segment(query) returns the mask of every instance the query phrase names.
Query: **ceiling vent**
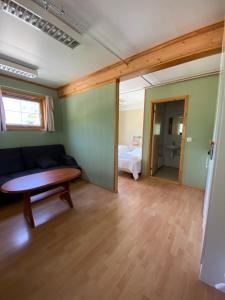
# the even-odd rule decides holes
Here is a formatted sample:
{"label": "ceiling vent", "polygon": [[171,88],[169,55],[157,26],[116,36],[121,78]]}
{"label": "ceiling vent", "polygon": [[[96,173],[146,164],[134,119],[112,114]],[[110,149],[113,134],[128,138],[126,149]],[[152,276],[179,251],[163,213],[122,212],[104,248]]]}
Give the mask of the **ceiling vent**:
{"label": "ceiling vent", "polygon": [[47,34],[64,45],[72,49],[73,49],[80,45],[80,43],[75,39],[64,31],[51,23],[30,10],[29,10],[23,6],[14,1],[8,0],[1,0],[2,4],[2,7],[3,11],[27,23]]}

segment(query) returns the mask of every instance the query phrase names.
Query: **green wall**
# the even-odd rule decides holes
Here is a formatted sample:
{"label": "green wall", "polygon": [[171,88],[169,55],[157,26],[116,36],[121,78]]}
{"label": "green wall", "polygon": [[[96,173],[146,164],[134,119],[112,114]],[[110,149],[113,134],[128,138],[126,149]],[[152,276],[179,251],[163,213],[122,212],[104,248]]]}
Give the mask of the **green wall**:
{"label": "green wall", "polygon": [[[87,180],[109,189],[113,190],[114,186],[114,152],[116,120],[116,83],[109,84],[84,92],[80,94],[67,97],[61,100],[57,99],[56,91],[28,83],[0,76],[0,86],[5,86],[46,95],[53,95],[55,102],[55,116],[56,132],[52,133],[42,132],[12,132],[0,133],[0,148],[60,143],[64,144],[68,153],[74,155],[83,169],[83,175]],[[189,100],[187,126],[187,136],[192,137],[193,141],[185,144],[184,162],[183,183],[195,187],[204,188],[207,173],[206,164],[207,153],[209,145],[209,141],[212,137],[217,96],[218,80],[218,76],[215,75],[148,89],[146,90],[146,104],[144,124],[143,163],[143,174],[146,175],[148,167],[150,128],[150,100],[178,96],[189,95]]]}
{"label": "green wall", "polygon": [[152,88],[146,90],[146,106],[144,122],[144,133],[143,156],[143,174],[147,174],[148,170],[149,147],[151,114],[151,100],[176,96],[182,96],[189,95],[188,113],[187,120],[187,137],[192,137],[192,143],[185,143],[183,178],[183,184],[204,189],[205,185],[207,172],[206,165],[207,154],[209,146],[209,142],[212,138],[213,132],[215,113],[217,99],[218,79],[218,75],[214,75],[212,76],[204,77],[158,87]]}
{"label": "green wall", "polygon": [[26,82],[21,81],[1,76],[0,75],[0,87],[6,87],[18,89],[23,91],[30,92],[38,93],[44,95],[49,95],[53,96],[54,100],[55,114],[55,122],[56,130],[54,133],[31,131],[33,132],[27,131],[11,131],[0,133],[0,148],[14,147],[27,146],[39,145],[59,143],[61,142],[61,113],[60,108],[61,110],[60,104],[57,98],[56,92],[54,90],[46,88]]}
{"label": "green wall", "polygon": [[114,186],[114,155],[116,111],[116,83],[111,83],[79,94],[67,97],[61,100],[62,108],[63,132],[63,140],[68,153],[74,156],[82,167],[84,178],[103,187],[113,190]]}
{"label": "green wall", "polygon": [[65,145],[67,152],[72,155],[77,159],[83,170],[83,177],[88,180],[99,185],[112,190],[114,189],[114,149],[116,121],[116,83],[108,84],[98,88],[59,100],[55,91],[50,89],[26,82],[20,81],[2,76],[0,76],[0,87],[9,87],[28,92],[32,92],[44,95],[51,95],[54,99],[56,131],[54,133],[29,131],[11,131],[0,133],[0,148],[27,146],[61,143]]}

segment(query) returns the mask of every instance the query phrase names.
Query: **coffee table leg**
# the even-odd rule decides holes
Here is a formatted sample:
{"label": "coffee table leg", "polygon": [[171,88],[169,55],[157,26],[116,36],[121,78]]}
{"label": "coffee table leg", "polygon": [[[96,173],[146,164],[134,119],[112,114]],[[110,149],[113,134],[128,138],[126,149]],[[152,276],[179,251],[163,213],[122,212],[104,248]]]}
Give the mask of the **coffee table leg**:
{"label": "coffee table leg", "polygon": [[63,186],[65,190],[60,196],[61,201],[62,200],[66,200],[71,208],[73,208],[73,203],[71,198],[69,186],[69,182],[67,182],[63,184]]}
{"label": "coffee table leg", "polygon": [[24,216],[26,220],[31,226],[32,227],[34,228],[35,226],[32,210],[31,205],[31,200],[30,193],[24,193],[23,197],[24,201]]}

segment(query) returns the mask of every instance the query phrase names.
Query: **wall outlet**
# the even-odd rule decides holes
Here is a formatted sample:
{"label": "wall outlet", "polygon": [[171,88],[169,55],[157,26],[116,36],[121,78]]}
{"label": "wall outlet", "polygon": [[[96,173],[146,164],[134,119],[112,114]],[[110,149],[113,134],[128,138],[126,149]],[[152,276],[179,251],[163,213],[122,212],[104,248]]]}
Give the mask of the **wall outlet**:
{"label": "wall outlet", "polygon": [[187,137],[187,143],[191,143],[192,141],[192,137]]}

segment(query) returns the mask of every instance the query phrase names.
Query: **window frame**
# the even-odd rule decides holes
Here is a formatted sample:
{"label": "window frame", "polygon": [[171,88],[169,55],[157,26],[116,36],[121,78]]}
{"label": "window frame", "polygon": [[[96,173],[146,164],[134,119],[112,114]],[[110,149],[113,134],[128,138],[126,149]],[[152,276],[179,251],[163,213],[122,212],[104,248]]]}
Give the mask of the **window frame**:
{"label": "window frame", "polygon": [[45,98],[44,96],[32,95],[27,93],[14,91],[6,89],[2,89],[2,96],[14,98],[14,99],[32,101],[40,104],[40,112],[41,124],[40,126],[28,125],[6,124],[6,127],[7,131],[45,131]]}

